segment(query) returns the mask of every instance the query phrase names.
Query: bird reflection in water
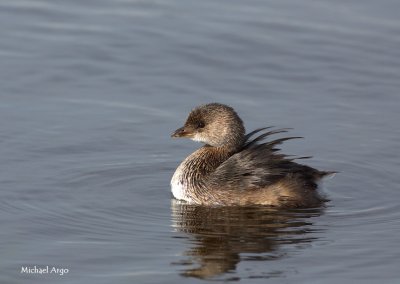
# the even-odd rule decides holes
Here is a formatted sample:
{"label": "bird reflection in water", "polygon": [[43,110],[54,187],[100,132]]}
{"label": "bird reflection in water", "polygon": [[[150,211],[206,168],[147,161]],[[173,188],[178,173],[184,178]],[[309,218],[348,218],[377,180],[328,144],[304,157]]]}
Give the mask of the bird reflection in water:
{"label": "bird reflection in water", "polygon": [[[183,267],[181,276],[205,279],[217,277],[222,277],[229,273],[230,275],[236,271],[236,266],[242,261],[273,261],[286,255],[290,245],[295,245],[308,244],[316,239],[315,234],[309,234],[316,231],[312,228],[312,217],[321,216],[323,209],[319,208],[295,210],[276,210],[262,206],[252,207],[211,207],[186,204],[180,201],[172,200],[172,223],[175,231],[184,234],[184,238],[188,238],[191,246],[183,255],[185,259],[171,264]],[[272,271],[269,273],[264,271],[262,275],[253,275],[253,277],[263,277],[268,278],[280,275],[285,272]]]}

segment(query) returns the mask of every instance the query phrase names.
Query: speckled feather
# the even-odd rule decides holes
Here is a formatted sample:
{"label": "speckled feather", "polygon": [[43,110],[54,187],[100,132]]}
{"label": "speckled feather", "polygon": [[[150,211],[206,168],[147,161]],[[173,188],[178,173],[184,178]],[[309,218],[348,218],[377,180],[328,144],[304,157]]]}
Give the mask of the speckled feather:
{"label": "speckled feather", "polygon": [[210,174],[207,185],[212,187],[217,184],[226,188],[243,188],[247,189],[268,186],[274,183],[288,175],[297,176],[301,178],[311,186],[315,188],[315,181],[322,177],[326,174],[310,167],[293,162],[297,158],[290,158],[284,154],[280,154],[275,146],[280,144],[285,141],[292,139],[301,138],[299,137],[285,137],[262,143],[257,143],[269,137],[270,135],[285,132],[285,128],[272,131],[266,132],[252,140],[248,139],[242,149],[223,162]]}
{"label": "speckled feather", "polygon": [[282,154],[276,146],[288,140],[302,137],[285,137],[267,141],[272,135],[287,132],[287,129],[273,129],[269,127],[257,129],[245,135],[241,119],[237,115],[232,108],[219,104],[208,104],[194,109],[189,116],[183,128],[177,130],[172,136],[177,137],[187,137],[208,143],[193,153],[183,161],[176,171],[171,181],[172,191],[175,197],[195,204],[218,205],[243,205],[260,204],[278,207],[305,207],[316,206],[325,201],[316,190],[318,181],[324,176],[332,172],[324,172],[295,162],[296,159],[303,159],[309,157],[300,157],[296,158]]}

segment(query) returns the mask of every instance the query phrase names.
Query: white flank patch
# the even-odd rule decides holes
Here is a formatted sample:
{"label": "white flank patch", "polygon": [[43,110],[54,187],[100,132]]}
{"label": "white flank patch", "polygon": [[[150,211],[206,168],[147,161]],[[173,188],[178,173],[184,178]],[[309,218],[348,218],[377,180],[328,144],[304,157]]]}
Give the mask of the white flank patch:
{"label": "white flank patch", "polygon": [[182,165],[183,163],[177,168],[171,180],[171,191],[175,199],[182,200],[189,202],[192,200],[187,196],[186,191],[187,191],[186,186],[182,181],[182,176],[183,174],[182,169],[184,166]]}
{"label": "white flank patch", "polygon": [[185,200],[184,195],[184,188],[182,183],[178,181],[174,181],[174,179],[172,179],[171,182],[171,191],[174,197],[175,198],[179,200]]}

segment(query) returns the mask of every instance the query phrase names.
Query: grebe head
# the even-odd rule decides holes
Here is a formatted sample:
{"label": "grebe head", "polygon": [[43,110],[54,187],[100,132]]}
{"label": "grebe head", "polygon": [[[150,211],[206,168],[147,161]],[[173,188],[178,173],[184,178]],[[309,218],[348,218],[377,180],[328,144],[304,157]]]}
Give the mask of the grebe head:
{"label": "grebe head", "polygon": [[212,103],[199,106],[191,111],[183,127],[176,130],[171,136],[174,137],[186,137],[196,141],[202,142],[214,147],[239,148],[244,142],[245,129],[242,121],[232,107],[217,103]]}

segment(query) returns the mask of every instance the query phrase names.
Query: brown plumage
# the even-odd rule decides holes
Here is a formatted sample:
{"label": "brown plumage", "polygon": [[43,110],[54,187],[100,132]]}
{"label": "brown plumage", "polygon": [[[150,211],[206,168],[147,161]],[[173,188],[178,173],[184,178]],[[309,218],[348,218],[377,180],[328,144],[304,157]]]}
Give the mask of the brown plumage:
{"label": "brown plumage", "polygon": [[184,126],[173,133],[171,137],[186,137],[196,141],[204,142],[206,144],[186,158],[177,169],[171,181],[171,187],[174,197],[194,204],[213,205],[266,205],[278,207],[312,207],[320,205],[324,200],[317,191],[317,182],[324,176],[334,172],[325,172],[294,162],[295,159],[280,153],[276,146],[287,140],[300,137],[286,137],[265,142],[264,140],[275,134],[286,132],[286,129],[271,130],[271,128],[260,128],[246,135],[242,120],[232,108],[223,104],[213,103],[200,106],[194,109],[189,115]]}

